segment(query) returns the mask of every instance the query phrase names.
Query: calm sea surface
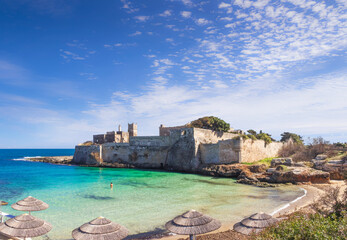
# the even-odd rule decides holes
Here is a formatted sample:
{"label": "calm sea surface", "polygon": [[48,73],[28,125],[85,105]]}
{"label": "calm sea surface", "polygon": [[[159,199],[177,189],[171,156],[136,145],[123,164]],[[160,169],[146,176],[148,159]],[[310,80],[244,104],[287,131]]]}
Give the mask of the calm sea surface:
{"label": "calm sea surface", "polygon": [[[47,221],[53,225],[53,230],[47,235],[52,239],[71,239],[71,231],[82,224],[99,216],[104,216],[127,227],[132,234],[150,231],[156,228],[163,228],[165,222],[189,209],[201,211],[226,223],[241,219],[255,212],[263,211],[269,213],[302,195],[303,191],[296,187],[292,186],[277,188],[260,188],[235,183],[235,180],[209,177],[187,174],[127,169],[110,169],[57,165],[24,161],[27,156],[52,156],[73,155],[74,149],[0,149],[0,199],[8,202],[13,203],[30,195],[44,201],[50,205],[49,209],[39,212],[33,212],[34,215]],[[16,215],[23,213],[4,206],[1,211]],[[110,181],[115,185],[112,191],[110,188]]]}

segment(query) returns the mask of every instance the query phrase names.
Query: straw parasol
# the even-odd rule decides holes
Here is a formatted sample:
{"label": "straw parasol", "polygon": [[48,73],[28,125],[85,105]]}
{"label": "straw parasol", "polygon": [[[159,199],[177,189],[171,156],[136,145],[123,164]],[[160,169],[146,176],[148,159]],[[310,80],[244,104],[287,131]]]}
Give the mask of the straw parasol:
{"label": "straw parasol", "polygon": [[32,211],[39,211],[47,209],[49,206],[48,204],[44,202],[33,197],[30,196],[26,198],[15,203],[11,205],[12,208],[19,211],[28,211],[30,215],[31,210]]}
{"label": "straw parasol", "polygon": [[124,227],[107,219],[103,217],[99,217],[89,222],[84,224],[78,228],[74,229],[72,232],[72,237],[77,240],[108,240],[112,239],[115,240],[119,240],[125,238],[128,234],[128,230]]}
{"label": "straw parasol", "polygon": [[18,216],[17,216],[8,220],[3,224],[0,227],[0,233],[13,237],[28,238],[41,236],[49,232],[52,228],[52,226],[48,223],[40,219],[28,214],[23,214]]}
{"label": "straw parasol", "polygon": [[0,225],[3,221],[3,215],[1,210],[1,206],[9,205],[8,204],[8,202],[2,201],[0,201],[0,216],[1,214],[0,219]]}
{"label": "straw parasol", "polygon": [[215,230],[221,227],[221,223],[217,220],[214,219],[195,210],[190,210],[176,217],[172,220],[166,223],[165,227],[170,231],[177,234],[184,235],[190,235],[190,239],[193,240],[196,234],[197,235],[210,232]]}
{"label": "straw parasol", "polygon": [[278,219],[272,217],[272,216],[262,212],[258,213],[256,213],[247,218],[246,218],[240,222],[236,223],[233,227],[234,230],[238,232],[246,235],[250,235],[252,233],[258,233],[277,222],[278,222]]}

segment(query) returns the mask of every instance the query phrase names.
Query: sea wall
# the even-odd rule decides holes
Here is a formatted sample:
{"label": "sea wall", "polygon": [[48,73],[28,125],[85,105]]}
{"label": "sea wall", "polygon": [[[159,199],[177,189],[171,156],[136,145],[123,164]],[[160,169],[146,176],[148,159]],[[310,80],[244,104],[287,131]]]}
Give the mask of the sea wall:
{"label": "sea wall", "polygon": [[101,146],[101,150],[103,162],[110,163],[118,162],[119,163],[128,163],[129,155],[129,143],[106,143],[102,145]]}
{"label": "sea wall", "polygon": [[183,128],[171,130],[170,135],[170,143],[171,143],[168,154],[166,165],[168,169],[180,171],[193,172],[199,167],[200,163],[196,156],[196,145],[194,137],[194,128]]}
{"label": "sea wall", "polygon": [[272,157],[276,157],[278,154],[279,150],[283,147],[284,143],[280,142],[272,142],[268,144],[267,144],[262,140],[258,140],[246,139],[248,140],[243,140],[241,151],[241,162],[248,162],[248,163],[257,161],[266,158]]}
{"label": "sea wall", "polygon": [[72,163],[76,164],[87,165],[94,165],[100,163],[102,163],[102,158],[100,158],[100,149],[102,145],[92,145],[90,146],[76,146],[75,149],[74,157],[73,158]]}
{"label": "sea wall", "polygon": [[165,167],[169,149],[171,144],[170,137],[166,136],[151,136],[149,137],[131,137],[129,144],[129,163],[134,165],[138,167],[147,168],[163,168]]}
{"label": "sea wall", "polygon": [[130,137],[129,143],[106,143],[101,145],[101,149],[103,162],[108,163],[117,163],[130,164],[137,167],[146,168],[164,168],[166,161],[170,144],[170,137],[160,137],[154,136],[152,137]]}

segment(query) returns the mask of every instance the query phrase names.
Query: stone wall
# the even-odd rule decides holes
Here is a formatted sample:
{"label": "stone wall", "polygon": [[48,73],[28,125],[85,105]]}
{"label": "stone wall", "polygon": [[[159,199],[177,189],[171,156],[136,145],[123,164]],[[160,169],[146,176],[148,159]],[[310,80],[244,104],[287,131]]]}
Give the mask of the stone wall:
{"label": "stone wall", "polygon": [[170,137],[131,137],[129,143],[106,143],[102,145],[102,157],[104,162],[111,163],[124,163],[133,165],[138,167],[145,168],[164,168],[166,161],[170,144]]}
{"label": "stone wall", "polygon": [[200,147],[200,155],[201,163],[204,164],[224,164],[239,163],[241,159],[240,158],[240,140],[238,139],[228,139],[230,140],[219,141],[218,143],[214,144],[201,144]]}
{"label": "stone wall", "polygon": [[127,143],[106,143],[102,145],[101,154],[102,152],[102,158],[104,162],[111,163],[117,162],[120,163],[128,163],[129,157],[129,144]]}
{"label": "stone wall", "polygon": [[129,141],[129,144],[132,146],[168,146],[171,144],[170,137],[168,136],[143,136],[139,137],[139,136],[137,137],[131,137]]}
{"label": "stone wall", "polygon": [[170,136],[170,132],[174,130],[180,130],[178,129],[186,128],[186,126],[182,125],[183,126],[167,127],[163,126],[165,125],[160,125],[159,130],[159,136]]}
{"label": "stone wall", "polygon": [[164,168],[178,171],[195,172],[202,166],[208,164],[228,164],[242,162],[252,162],[269,157],[273,157],[277,156],[279,150],[284,144],[275,142],[268,144],[261,140],[254,141],[250,139],[244,140],[236,138],[237,134],[230,133],[216,132],[204,129],[175,127],[177,128],[170,128],[169,135],[166,135],[165,131],[160,133],[164,136],[129,137],[129,143],[105,143],[100,145],[84,146],[76,146],[74,159],[74,163],[91,165],[103,162],[108,163],[124,163],[133,165],[142,168]]}
{"label": "stone wall", "polygon": [[241,161],[244,162],[253,162],[266,158],[272,157],[276,157],[280,149],[283,147],[284,143],[280,142],[272,142],[269,144],[264,144],[266,143],[262,140],[254,140],[248,139],[243,141],[242,145],[241,154]]}
{"label": "stone wall", "polygon": [[167,164],[167,160],[168,152],[171,146],[170,137],[166,136],[149,136],[145,137],[131,137],[129,143],[129,163],[133,164],[139,167],[148,168],[164,168]]}
{"label": "stone wall", "polygon": [[93,143],[100,144],[101,144],[105,143],[105,134],[99,134],[97,135],[93,135]]}
{"label": "stone wall", "polygon": [[233,139],[233,138],[238,136],[238,134],[221,132],[213,131],[207,129],[193,128],[194,130],[194,137],[197,144],[206,144],[217,143],[218,141],[225,140]]}
{"label": "stone wall", "polygon": [[92,145],[90,146],[76,146],[75,149],[74,157],[73,158],[72,163],[76,164],[89,165],[94,165],[99,163],[102,162],[102,158],[100,158],[100,149],[102,145]]}
{"label": "stone wall", "polygon": [[196,159],[196,147],[194,137],[194,128],[180,128],[182,129],[170,130],[170,140],[171,144],[169,150],[167,160],[167,164],[168,168],[174,170],[191,172],[196,170],[199,167],[200,163],[198,159]]}

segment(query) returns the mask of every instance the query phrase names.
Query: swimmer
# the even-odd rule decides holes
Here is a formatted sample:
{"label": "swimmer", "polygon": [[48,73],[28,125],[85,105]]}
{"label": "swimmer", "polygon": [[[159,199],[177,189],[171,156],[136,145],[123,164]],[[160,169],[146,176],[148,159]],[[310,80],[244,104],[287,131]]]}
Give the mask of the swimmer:
{"label": "swimmer", "polygon": [[110,188],[113,189],[113,183],[111,181],[110,186]]}

